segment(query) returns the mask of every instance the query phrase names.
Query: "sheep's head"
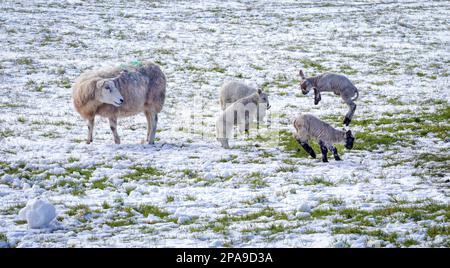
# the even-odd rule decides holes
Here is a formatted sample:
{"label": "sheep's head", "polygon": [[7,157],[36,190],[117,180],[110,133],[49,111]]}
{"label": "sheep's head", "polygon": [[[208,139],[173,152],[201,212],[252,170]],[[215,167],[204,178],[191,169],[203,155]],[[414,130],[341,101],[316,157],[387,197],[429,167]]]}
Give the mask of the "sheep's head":
{"label": "sheep's head", "polygon": [[351,149],[353,148],[354,141],[355,139],[350,130],[348,130],[345,134],[345,148],[350,150]]}
{"label": "sheep's head", "polygon": [[301,78],[300,87],[304,95],[308,94],[311,89],[313,88],[311,83],[307,80],[305,75],[304,74],[302,70],[299,71],[299,75]]}
{"label": "sheep's head", "polygon": [[116,86],[114,82],[114,79],[102,79],[97,82],[97,89],[99,93],[97,96],[97,100],[103,103],[111,104],[117,107],[119,107],[123,104],[124,100],[119,90]]}
{"label": "sheep's head", "polygon": [[267,110],[271,108],[270,103],[269,105],[268,95],[265,93],[260,89],[258,89],[259,101],[257,102],[261,103],[265,103],[266,104],[266,108]]}

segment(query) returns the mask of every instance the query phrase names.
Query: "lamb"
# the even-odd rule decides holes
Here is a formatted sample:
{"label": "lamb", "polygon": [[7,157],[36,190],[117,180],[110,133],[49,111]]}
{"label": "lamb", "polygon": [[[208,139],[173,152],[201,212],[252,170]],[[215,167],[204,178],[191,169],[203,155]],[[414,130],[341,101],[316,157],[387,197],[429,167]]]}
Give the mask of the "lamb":
{"label": "lamb", "polygon": [[301,114],[293,122],[294,127],[296,130],[294,136],[298,143],[315,159],[316,155],[314,151],[307,142],[311,138],[317,139],[322,153],[322,162],[328,162],[327,155],[329,149],[333,153],[335,160],[340,161],[341,159],[338,154],[337,150],[333,145],[337,143],[344,143],[346,149],[352,149],[355,138],[353,136],[350,130],[346,131],[337,130],[325,122],[310,114]]}
{"label": "lamb", "polygon": [[124,68],[124,64],[120,67],[88,71],[80,75],[76,80],[73,86],[73,102],[76,110],[88,123],[88,130],[87,145],[93,141],[94,120],[96,115],[108,118],[111,130],[116,144],[120,144],[120,139],[117,130],[117,118],[132,116],[144,111],[147,121],[147,130],[146,143],[153,144],[154,142],[158,118],[158,113],[162,110],[165,100],[166,82],[166,78],[160,67],[150,62],[138,62]]}
{"label": "lamb", "polygon": [[[241,82],[234,81],[230,81],[223,84],[220,90],[220,105],[222,110],[224,110],[230,105],[240,99],[248,96],[258,91],[256,89]],[[266,108],[264,107],[258,110],[257,123],[259,129],[259,123],[263,120],[265,116]]]}
{"label": "lamb", "polygon": [[256,118],[257,114],[257,109],[261,110],[260,106],[268,110],[270,107],[267,94],[263,92],[259,89],[258,91],[248,96],[242,98],[238,100],[229,106],[221,113],[217,119],[216,124],[216,135],[217,139],[221,144],[223,148],[227,149],[229,148],[228,139],[231,137],[233,126],[237,124],[241,132],[244,131],[248,134],[249,127],[251,122]]}
{"label": "lamb", "polygon": [[[314,97],[315,95],[314,104],[316,105],[320,102],[321,98],[320,92],[333,92],[337,95],[340,95],[344,102],[349,106],[349,110],[346,115],[343,123],[347,126],[350,124],[356,108],[356,104],[354,102],[359,96],[358,90],[352,83],[348,78],[342,75],[330,73],[325,73],[317,76],[306,78],[302,70],[300,70],[299,74],[302,80],[300,83],[302,92],[304,95],[308,94],[311,89],[314,89]],[[351,97],[356,96],[353,98]]]}

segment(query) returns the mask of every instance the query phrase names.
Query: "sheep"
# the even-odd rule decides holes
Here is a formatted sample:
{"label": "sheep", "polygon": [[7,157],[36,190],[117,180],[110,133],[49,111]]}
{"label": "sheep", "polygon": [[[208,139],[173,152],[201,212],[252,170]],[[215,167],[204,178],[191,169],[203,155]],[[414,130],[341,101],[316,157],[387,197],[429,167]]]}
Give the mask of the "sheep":
{"label": "sheep", "polygon": [[[225,83],[221,86],[220,93],[220,105],[222,110],[225,110],[229,106],[235,102],[240,99],[248,96],[258,91],[256,89],[241,82],[234,81],[230,81]],[[257,128],[259,128],[259,123],[264,119],[266,110],[264,106],[264,109],[258,109],[257,114],[258,112],[257,119]]]}
{"label": "sheep", "polygon": [[231,136],[233,126],[237,124],[241,132],[244,131],[248,134],[250,123],[254,120],[257,115],[257,109],[260,110],[262,106],[265,109],[269,109],[270,107],[267,94],[263,92],[259,89],[258,91],[248,96],[242,98],[238,100],[226,108],[218,117],[216,123],[216,135],[217,139],[221,144],[223,148],[228,149],[229,147],[228,140]]}
{"label": "sheep", "polygon": [[[299,74],[302,80],[300,83],[301,90],[304,95],[308,94],[311,89],[314,89],[314,97],[315,95],[314,104],[316,105],[320,102],[321,98],[320,92],[333,92],[337,95],[340,95],[344,102],[349,106],[349,110],[346,115],[343,124],[347,126],[350,124],[356,108],[355,102],[359,96],[358,90],[352,83],[348,78],[342,75],[331,73],[325,73],[317,76],[306,78],[302,70],[300,70]],[[356,96],[353,98],[351,97]]]}
{"label": "sheep", "polygon": [[337,150],[333,145],[337,143],[344,143],[346,149],[352,149],[355,139],[352,134],[351,130],[345,131],[337,130],[327,123],[310,114],[301,114],[292,122],[296,131],[294,136],[298,143],[309,153],[311,157],[316,158],[316,155],[313,149],[309,146],[308,141],[311,138],[317,139],[322,153],[322,162],[328,162],[327,155],[329,148],[333,154],[336,161],[340,161],[341,159],[338,154]]}
{"label": "sheep", "polygon": [[147,131],[146,142],[149,144],[154,144],[154,142],[158,119],[158,113],[162,110],[165,100],[166,82],[166,78],[160,67],[150,62],[138,62],[126,67],[122,66],[100,70],[94,70],[86,71],[77,78],[73,86],[73,101],[76,111],[81,115],[83,119],[87,120],[88,130],[87,145],[93,141],[94,120],[96,115],[108,118],[111,130],[116,144],[120,144],[120,139],[117,130],[117,118],[132,116],[144,111],[147,121]]}

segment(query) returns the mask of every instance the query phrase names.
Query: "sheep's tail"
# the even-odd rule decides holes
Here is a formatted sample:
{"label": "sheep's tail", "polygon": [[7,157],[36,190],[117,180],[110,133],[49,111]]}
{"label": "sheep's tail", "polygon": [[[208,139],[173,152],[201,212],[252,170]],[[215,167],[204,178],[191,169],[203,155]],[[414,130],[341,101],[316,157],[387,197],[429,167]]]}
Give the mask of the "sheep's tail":
{"label": "sheep's tail", "polygon": [[352,100],[352,101],[356,101],[357,100],[359,96],[359,92],[357,88],[356,91],[356,95]]}

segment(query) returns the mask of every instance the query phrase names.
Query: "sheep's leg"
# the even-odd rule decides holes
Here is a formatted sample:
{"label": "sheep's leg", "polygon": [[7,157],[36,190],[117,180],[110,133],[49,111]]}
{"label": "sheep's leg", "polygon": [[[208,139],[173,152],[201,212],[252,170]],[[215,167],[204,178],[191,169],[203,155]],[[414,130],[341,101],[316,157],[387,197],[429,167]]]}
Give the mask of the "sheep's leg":
{"label": "sheep's leg", "polygon": [[316,105],[320,102],[321,98],[320,91],[318,89],[314,88],[314,96],[315,96],[314,100],[314,104]]}
{"label": "sheep's leg", "polygon": [[151,142],[149,143],[154,144],[154,142],[156,134],[158,119],[158,114],[156,113],[155,112],[154,117],[152,129],[150,140]]}
{"label": "sheep's leg", "polygon": [[220,142],[222,147],[226,149],[229,149],[228,139],[226,138],[218,138],[219,143]]}
{"label": "sheep's leg", "polygon": [[322,161],[324,162],[328,162],[327,156],[328,150],[323,141],[319,141],[320,148],[322,153]]}
{"label": "sheep's leg", "polygon": [[297,141],[304,149],[307,153],[309,153],[312,158],[316,158],[316,155],[314,151],[309,144],[305,141],[303,141],[299,139],[297,139]]}
{"label": "sheep's leg", "polygon": [[109,120],[110,128],[113,134],[115,144],[120,144],[120,139],[117,130],[117,118],[109,118]]}
{"label": "sheep's leg", "polygon": [[244,130],[247,138],[249,137],[249,133],[250,121],[249,123],[250,119],[249,112],[247,109],[245,112],[245,123]]}
{"label": "sheep's leg", "polygon": [[336,147],[332,146],[330,146],[330,150],[331,150],[336,161],[338,161],[342,160],[339,156]]}
{"label": "sheep's leg", "polygon": [[88,131],[87,144],[90,144],[93,140],[93,133],[95,117],[91,117],[93,118],[88,119]]}
{"label": "sheep's leg", "polygon": [[345,117],[344,121],[344,125],[348,126],[350,123],[354,114],[356,108],[356,104],[350,99],[346,101],[347,105],[349,106],[349,110]]}
{"label": "sheep's leg", "polygon": [[157,118],[153,112],[149,111],[145,111],[145,115],[147,120],[147,135],[146,142],[149,144],[154,144],[154,138],[156,129],[156,125],[155,120],[157,120]]}

